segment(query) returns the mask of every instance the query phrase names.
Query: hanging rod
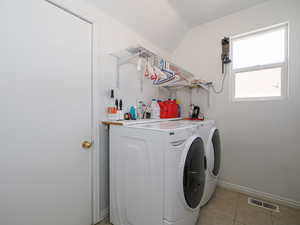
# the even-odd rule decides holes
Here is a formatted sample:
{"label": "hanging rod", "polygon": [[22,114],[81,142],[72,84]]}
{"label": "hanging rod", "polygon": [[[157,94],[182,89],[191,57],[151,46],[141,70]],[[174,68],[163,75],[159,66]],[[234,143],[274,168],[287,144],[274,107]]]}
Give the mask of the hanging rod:
{"label": "hanging rod", "polygon": [[[155,66],[159,67],[160,60],[162,60],[162,59],[168,63],[172,69],[180,79],[176,83],[180,82],[181,81],[186,81],[185,85],[186,84],[188,84],[188,81],[193,79],[195,76],[191,73],[187,71],[176,65],[176,64],[164,59],[163,57],[141,46],[138,46],[134,47],[130,47],[122,51],[110,54],[113,56],[117,59],[117,63],[116,74],[117,74],[116,81],[117,82],[116,86],[119,87],[120,85],[120,67],[125,64],[130,63],[137,63],[136,60],[138,58],[142,58],[147,60],[152,58],[155,65]],[[141,89],[142,91],[142,86]]]}
{"label": "hanging rod", "polygon": [[[152,59],[155,66],[160,67],[160,61],[163,60],[169,64],[169,65],[179,78],[180,79],[172,83],[166,83],[166,85],[158,85],[161,87],[169,89],[184,88],[201,88],[209,92],[209,87],[206,85],[201,83],[193,84],[191,81],[196,78],[192,73],[165,59],[161,56],[141,46],[137,46],[133,47],[130,47],[124,50],[110,54],[117,59],[116,68],[116,87],[119,88],[120,86],[120,67],[125,64],[131,63],[136,64],[138,58],[142,58],[147,61]],[[140,71],[140,83],[141,87],[140,88],[141,92],[143,92],[143,84],[144,76],[143,71]]]}

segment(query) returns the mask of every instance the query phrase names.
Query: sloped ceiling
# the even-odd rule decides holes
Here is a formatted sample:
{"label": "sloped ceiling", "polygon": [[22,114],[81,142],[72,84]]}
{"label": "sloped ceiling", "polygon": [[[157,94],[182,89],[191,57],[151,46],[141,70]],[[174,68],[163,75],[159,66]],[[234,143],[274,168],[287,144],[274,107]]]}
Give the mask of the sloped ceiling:
{"label": "sloped ceiling", "polygon": [[118,20],[122,23],[129,26],[133,30],[159,46],[160,47],[171,52],[176,47],[189,29],[184,20],[183,20],[166,0],[85,0],[98,7],[108,14]]}
{"label": "sloped ceiling", "polygon": [[268,0],[168,0],[170,4],[186,22],[190,28],[225,16],[239,11],[253,6]]}
{"label": "sloped ceiling", "polygon": [[128,26],[133,30],[160,47],[171,52],[176,48],[185,35],[187,31],[196,26],[206,22],[211,21],[230,14],[266,1],[267,0],[84,0],[99,8],[122,23]]}

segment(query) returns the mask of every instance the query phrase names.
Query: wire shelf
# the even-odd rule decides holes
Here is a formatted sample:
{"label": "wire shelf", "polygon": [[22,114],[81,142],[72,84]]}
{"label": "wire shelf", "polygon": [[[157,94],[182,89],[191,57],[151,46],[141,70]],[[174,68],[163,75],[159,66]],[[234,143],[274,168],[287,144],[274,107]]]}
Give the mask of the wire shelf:
{"label": "wire shelf", "polygon": [[[110,54],[117,58],[117,87],[119,87],[120,77],[119,79],[120,73],[120,66],[128,63],[137,64],[140,57],[146,62],[151,61],[152,65],[156,67],[156,68],[160,68],[161,66],[160,64],[162,59],[167,65],[170,71],[174,72],[176,79],[172,79],[169,81],[161,84],[153,82],[155,86],[156,85],[167,88],[172,87],[187,86],[191,84],[191,81],[196,77],[192,73],[180,67],[174,63],[169,61],[165,59],[159,55],[141,46],[134,47],[130,47],[124,50]],[[142,90],[142,80],[141,83],[141,92]],[[141,75],[141,80],[143,75]],[[159,71],[162,72],[164,71]]]}

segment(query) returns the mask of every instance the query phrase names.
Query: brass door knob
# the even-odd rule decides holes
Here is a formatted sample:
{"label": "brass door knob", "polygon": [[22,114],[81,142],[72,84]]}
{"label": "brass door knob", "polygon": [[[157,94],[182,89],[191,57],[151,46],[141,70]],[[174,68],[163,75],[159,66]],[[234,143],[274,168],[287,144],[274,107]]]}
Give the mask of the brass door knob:
{"label": "brass door knob", "polygon": [[93,143],[88,141],[84,141],[82,144],[82,148],[87,149],[91,148],[93,144]]}

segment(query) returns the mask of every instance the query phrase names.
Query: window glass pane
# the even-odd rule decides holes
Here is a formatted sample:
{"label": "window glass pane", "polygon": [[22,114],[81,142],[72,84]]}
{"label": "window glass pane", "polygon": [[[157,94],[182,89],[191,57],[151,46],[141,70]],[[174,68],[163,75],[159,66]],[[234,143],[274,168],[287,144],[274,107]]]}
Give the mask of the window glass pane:
{"label": "window glass pane", "polygon": [[285,28],[281,28],[283,29],[279,29],[271,31],[267,31],[263,33],[251,35],[247,37],[241,38],[233,41],[233,69],[243,68],[247,67],[277,63],[284,62],[285,60]]}
{"label": "window glass pane", "polygon": [[273,68],[271,69],[266,69],[257,71],[237,73],[235,75],[235,98],[241,98],[262,97],[272,97],[281,96],[281,78],[282,68]]}

